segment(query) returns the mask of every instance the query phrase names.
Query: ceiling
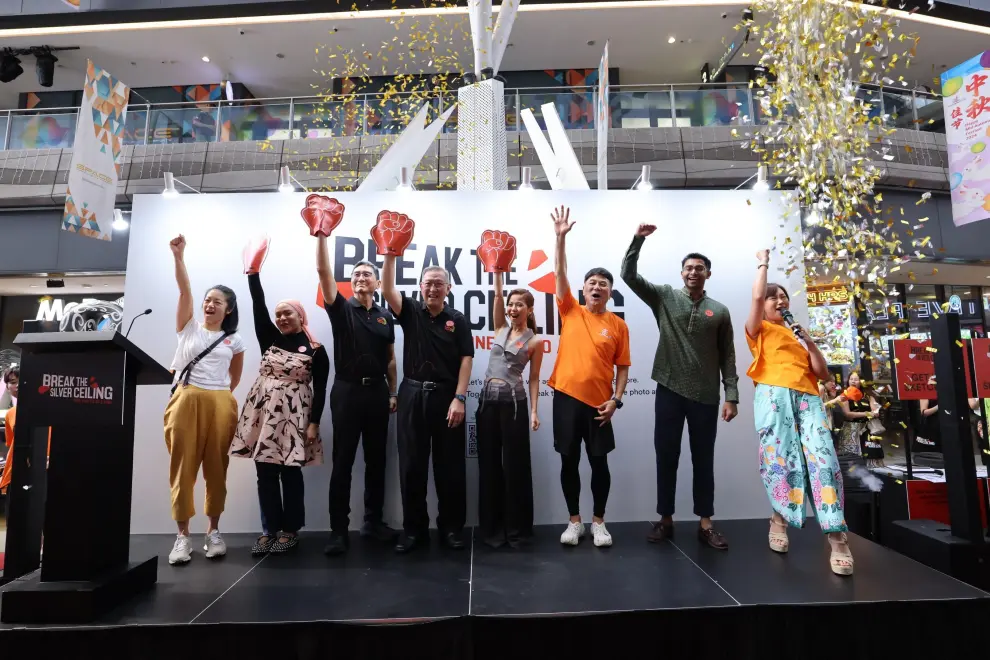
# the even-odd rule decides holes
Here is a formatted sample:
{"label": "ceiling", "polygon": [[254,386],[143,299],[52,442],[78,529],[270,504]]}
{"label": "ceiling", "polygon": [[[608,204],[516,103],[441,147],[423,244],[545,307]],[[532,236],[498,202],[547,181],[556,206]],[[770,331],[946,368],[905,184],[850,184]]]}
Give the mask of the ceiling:
{"label": "ceiling", "polygon": [[98,276],[66,276],[62,278],[65,283],[65,288],[48,289],[46,285],[47,277],[0,277],[0,296],[42,296],[49,295],[55,297],[67,295],[91,295],[98,298],[109,296],[115,299],[124,293],[124,275],[115,275],[109,276],[102,275]]}
{"label": "ceiling", "polygon": [[[465,8],[433,10],[345,13],[200,21],[0,31],[0,47],[79,46],[80,50],[60,53],[53,90],[80,89],[88,57],[134,87],[213,83],[228,78],[245,84],[256,97],[307,95],[324,91],[342,59],[327,58],[338,47],[362,55],[377,74],[404,71],[428,72],[452,68],[423,52],[415,61],[407,57],[411,34],[427,35],[440,59],[456,61],[461,69],[469,67],[471,57]],[[704,63],[716,64],[727,44],[740,35],[734,29],[745,3],[671,2],[649,1],[586,4],[522,4],[501,67],[503,71],[598,67],[605,41],[610,41],[610,65],[619,68],[621,84],[696,82]],[[943,65],[951,66],[985,50],[990,29],[963,24],[953,24],[918,13],[908,26],[922,37],[914,65],[903,73],[913,83],[937,87],[932,81]],[[18,93],[38,91],[32,56],[23,58],[24,74],[11,83],[0,84],[0,107],[16,107]],[[734,62],[754,61],[754,49],[744,48]],[[399,51],[406,51],[403,63],[398,60]]]}

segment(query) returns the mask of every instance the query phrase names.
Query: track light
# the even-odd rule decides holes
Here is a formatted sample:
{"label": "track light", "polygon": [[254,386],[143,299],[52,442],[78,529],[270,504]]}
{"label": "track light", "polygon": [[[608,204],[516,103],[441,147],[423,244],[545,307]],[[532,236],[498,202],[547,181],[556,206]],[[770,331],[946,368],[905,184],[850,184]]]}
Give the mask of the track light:
{"label": "track light", "polygon": [[179,194],[175,187],[174,178],[173,174],[170,172],[164,172],[165,188],[162,193],[162,196],[166,198],[174,198]]}
{"label": "track light", "polygon": [[288,166],[282,166],[280,169],[278,192],[289,193],[294,192],[294,187],[292,183],[291,174]]}
{"label": "track light", "polygon": [[39,85],[47,88],[53,86],[55,64],[58,60],[49,48],[38,49],[34,52],[36,59],[36,69]]}
{"label": "track light", "polygon": [[531,181],[532,175],[532,168],[529,166],[523,166],[521,172],[521,182],[519,186],[519,190],[532,190],[533,186]]}
{"label": "track light", "polygon": [[753,184],[753,189],[759,191],[765,191],[769,190],[768,175],[768,167],[765,165],[759,165],[757,172],[757,181]]}
{"label": "track light", "polygon": [[407,167],[400,167],[399,172],[399,182],[396,188],[397,191],[409,191],[416,190],[410,180],[409,171]]}
{"label": "track light", "polygon": [[643,165],[640,176],[633,184],[632,188],[636,190],[650,190],[654,188],[650,180],[651,174],[651,165]]}
{"label": "track light", "polygon": [[0,82],[5,83],[11,82],[23,73],[23,69],[20,64],[20,60],[12,52],[6,51],[0,59]]}
{"label": "track light", "polygon": [[119,209],[114,209],[114,220],[112,224],[112,229],[115,231],[124,231],[128,229],[129,223],[125,220],[123,216],[123,212]]}

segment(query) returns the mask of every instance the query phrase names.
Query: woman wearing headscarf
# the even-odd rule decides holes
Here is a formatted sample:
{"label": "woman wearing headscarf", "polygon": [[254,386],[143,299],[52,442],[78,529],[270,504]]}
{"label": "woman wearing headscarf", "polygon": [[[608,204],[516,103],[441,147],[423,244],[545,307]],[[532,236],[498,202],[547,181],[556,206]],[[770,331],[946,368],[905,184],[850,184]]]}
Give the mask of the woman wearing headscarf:
{"label": "woman wearing headscarf", "polygon": [[305,523],[303,466],[323,464],[323,451],[319,433],[319,425],[324,406],[329,367],[327,351],[311,334],[305,309],[298,300],[282,300],[274,307],[275,323],[271,321],[260,279],[260,270],[268,249],[268,240],[245,247],[244,261],[252,300],[255,331],[262,353],[259,374],[245,401],[230,452],[232,456],[251,458],[255,461],[259,501],[264,530],[251,550],[254,555],[287,552],[298,544],[298,532]]}

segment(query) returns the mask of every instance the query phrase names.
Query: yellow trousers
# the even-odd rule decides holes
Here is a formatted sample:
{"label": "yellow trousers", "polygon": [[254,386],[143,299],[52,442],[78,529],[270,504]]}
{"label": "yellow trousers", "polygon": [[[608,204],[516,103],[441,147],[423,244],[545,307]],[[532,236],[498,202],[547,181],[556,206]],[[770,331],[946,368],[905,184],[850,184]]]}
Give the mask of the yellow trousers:
{"label": "yellow trousers", "polygon": [[164,420],[165,442],[170,455],[169,475],[171,490],[172,518],[177,521],[187,521],[195,515],[194,487],[201,465],[206,487],[205,514],[212,517],[220,516],[224,509],[226,494],[226,477],[229,460],[228,452],[235,432],[238,414],[236,401],[230,390],[206,390],[191,386],[179,385],[165,410]]}

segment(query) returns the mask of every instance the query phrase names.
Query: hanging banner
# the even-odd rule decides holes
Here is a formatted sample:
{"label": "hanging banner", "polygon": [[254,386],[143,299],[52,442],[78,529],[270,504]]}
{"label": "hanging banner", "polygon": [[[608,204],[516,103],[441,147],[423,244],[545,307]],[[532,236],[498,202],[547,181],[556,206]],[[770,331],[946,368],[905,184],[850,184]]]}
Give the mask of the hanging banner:
{"label": "hanging banner", "polygon": [[608,133],[610,125],[609,90],[609,66],[608,43],[606,41],[598,72],[598,86],[596,98],[596,118],[595,122],[597,138],[597,185],[599,190],[607,190],[607,153]]}
{"label": "hanging banner", "polygon": [[[938,399],[936,385],[932,380],[935,375],[935,357],[936,353],[929,340],[897,339],[891,341],[893,369],[897,398],[902,400]],[[968,341],[962,343],[965,377],[967,388],[967,397],[974,398],[971,382],[971,372]]]}
{"label": "hanging banner", "polygon": [[985,399],[990,399],[990,338],[975,338],[971,340],[975,380],[976,378],[976,398]]}
{"label": "hanging banner", "polygon": [[954,225],[959,226],[990,218],[990,153],[986,150],[990,141],[990,51],[986,51],[942,73],[941,80],[949,169],[949,179]]}
{"label": "hanging banner", "polygon": [[125,115],[130,88],[88,60],[83,99],[78,115],[61,229],[103,240],[110,240],[117,186],[120,170],[120,156]]}

